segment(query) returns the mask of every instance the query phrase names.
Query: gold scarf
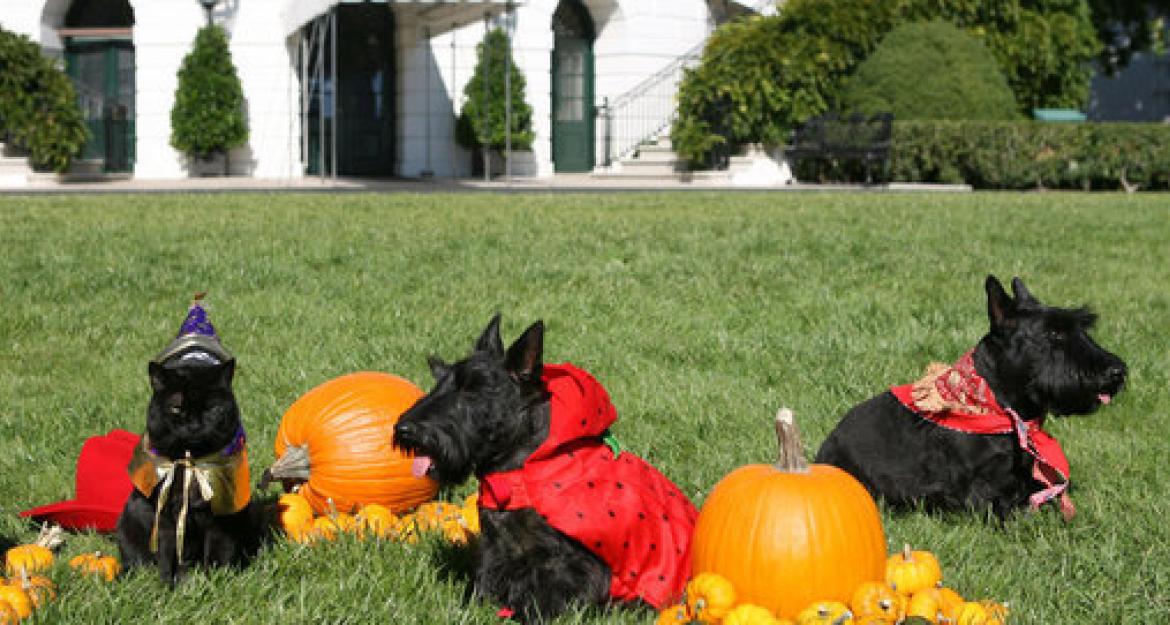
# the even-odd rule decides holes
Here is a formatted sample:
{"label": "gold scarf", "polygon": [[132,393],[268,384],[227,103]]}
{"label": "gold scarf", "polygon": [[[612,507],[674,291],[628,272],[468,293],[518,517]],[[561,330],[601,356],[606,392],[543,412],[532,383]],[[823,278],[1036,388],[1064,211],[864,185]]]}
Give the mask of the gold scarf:
{"label": "gold scarf", "polygon": [[197,485],[201,497],[210,504],[213,514],[220,516],[233,514],[243,509],[250,502],[250,479],[247,460],[246,445],[232,443],[237,449],[230,454],[219,451],[197,458],[191,458],[189,451],[185,458],[172,460],[159,455],[151,449],[148,436],[144,435],[135,450],[128,467],[131,481],[140,493],[148,497],[161,482],[156,507],[155,520],[151,531],[150,550],[156,554],[158,550],[158,523],[175,479],[176,467],[184,466],[182,506],[180,510],[176,529],[178,562],[182,563],[189,494],[193,482]]}

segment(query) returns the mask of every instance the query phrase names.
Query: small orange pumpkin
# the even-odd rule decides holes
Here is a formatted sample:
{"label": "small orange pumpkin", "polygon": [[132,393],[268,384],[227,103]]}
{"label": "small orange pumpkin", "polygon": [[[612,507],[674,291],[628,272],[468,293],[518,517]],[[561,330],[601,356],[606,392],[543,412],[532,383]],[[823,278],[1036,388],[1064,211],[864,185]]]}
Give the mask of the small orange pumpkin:
{"label": "small orange pumpkin", "polygon": [[40,608],[56,599],[56,587],[52,580],[42,575],[30,575],[22,571],[20,579],[9,579],[8,584],[21,588],[29,597],[34,608]]}
{"label": "small orange pumpkin", "polygon": [[461,512],[464,524],[467,530],[472,534],[479,534],[480,530],[479,514],[478,509],[478,493],[473,493],[465,499]]}
{"label": "small orange pumpkin", "polygon": [[912,551],[909,544],[905,544],[902,551],[889,557],[886,562],[885,575],[885,581],[895,590],[903,595],[910,596],[923,589],[935,587],[941,580],[941,569],[936,557],[929,551]]}
{"label": "small orange pumpkin", "polygon": [[964,598],[951,588],[947,587],[939,587],[937,590],[937,595],[939,605],[940,621],[944,620],[949,623],[953,623],[956,620],[959,607],[965,603]]}
{"label": "small orange pumpkin", "polygon": [[722,620],[722,625],[779,625],[779,622],[769,609],[749,603],[741,603],[731,610]]}
{"label": "small orange pumpkin", "polygon": [[278,517],[281,525],[287,535],[296,539],[302,535],[313,520],[313,510],[306,498],[298,492],[283,493],[277,500]]}
{"label": "small orange pumpkin", "polygon": [[887,553],[881,519],[872,497],[855,478],[835,466],[806,463],[791,411],[783,408],[777,416],[776,428],[781,450],[780,459],[775,465],[757,464],[740,467],[722,479],[713,489],[700,510],[692,542],[694,572],[717,572],[731,581],[740,600],[767,608],[779,617],[791,618],[813,601],[824,599],[846,602],[861,582],[881,580]]}
{"label": "small orange pumpkin", "polygon": [[989,618],[988,610],[979,602],[964,602],[957,608],[953,622],[956,625],[986,625]]}
{"label": "small orange pumpkin", "polygon": [[357,515],[359,526],[359,535],[363,537],[367,534],[380,539],[389,538],[400,521],[388,508],[379,504],[367,504],[360,509]]}
{"label": "small orange pumpkin", "polygon": [[436,502],[424,503],[418,507],[414,514],[415,519],[421,530],[428,531],[442,529],[447,522],[461,520],[463,513],[461,506],[446,502]]}
{"label": "small orange pumpkin", "polygon": [[981,600],[979,602],[987,612],[988,618],[986,625],[1005,625],[1009,614],[1009,607],[1007,603],[1002,603],[990,600]]}
{"label": "small orange pumpkin", "polygon": [[844,603],[837,601],[817,601],[807,607],[797,614],[796,625],[843,625],[852,623],[852,613]]}
{"label": "small orange pumpkin", "polygon": [[0,603],[7,603],[13,610],[19,619],[27,618],[31,614],[33,606],[32,600],[24,590],[17,586],[6,584],[0,584]]}
{"label": "small orange pumpkin", "polygon": [[910,596],[906,608],[906,617],[917,617],[925,619],[932,623],[938,623],[942,610],[942,599],[938,588],[931,587],[921,589]]}
{"label": "small orange pumpkin", "polygon": [[673,604],[661,610],[655,622],[655,625],[687,625],[692,622],[689,612],[685,604]]}
{"label": "small orange pumpkin", "polygon": [[698,574],[685,586],[685,600],[688,611],[695,619],[705,622],[717,622],[725,616],[735,604],[737,599],[736,591],[731,582],[719,574],[707,572]]}
{"label": "small orange pumpkin", "polygon": [[16,610],[10,603],[0,600],[0,625],[14,625],[20,621],[21,619]]}
{"label": "small orange pumpkin", "polygon": [[71,559],[68,563],[70,567],[86,577],[91,577],[111,581],[117,576],[121,569],[119,562],[112,556],[103,554],[99,551],[81,554]]}
{"label": "small orange pumpkin", "polygon": [[64,541],[64,530],[59,526],[55,525],[51,526],[44,525],[33,543],[20,545],[8,549],[5,555],[5,566],[7,574],[11,576],[18,576],[22,570],[28,573],[40,572],[50,568],[54,560],[53,550]]}
{"label": "small orange pumpkin", "polygon": [[854,614],[858,617],[873,615],[891,618],[895,622],[902,619],[905,613],[906,600],[889,586],[881,582],[872,581],[860,584],[853,594],[850,602],[850,606]]}
{"label": "small orange pumpkin", "polygon": [[434,497],[438,484],[426,477],[415,477],[412,473],[413,457],[393,445],[393,429],[399,416],[424,394],[419,388],[405,379],[387,373],[357,372],[330,380],[310,390],[294,402],[283,415],[275,440],[276,461],[268,471],[268,475],[287,484],[301,483],[301,492],[318,515],[328,513],[328,500],[332,499],[341,512],[351,512],[368,503],[378,503],[394,511],[408,510]]}

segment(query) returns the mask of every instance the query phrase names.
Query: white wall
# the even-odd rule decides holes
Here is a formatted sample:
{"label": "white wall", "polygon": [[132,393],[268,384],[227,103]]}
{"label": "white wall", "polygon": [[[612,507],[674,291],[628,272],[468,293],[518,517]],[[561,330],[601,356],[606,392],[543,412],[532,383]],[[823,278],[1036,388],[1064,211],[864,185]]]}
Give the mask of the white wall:
{"label": "white wall", "polygon": [[[423,25],[412,20],[407,11],[400,11],[396,36],[398,51],[397,150],[398,174],[413,177],[430,170],[435,176],[468,175],[471,169],[470,155],[454,143],[453,126],[463,100],[463,90],[475,64],[475,47],[482,39],[485,27],[481,21],[452,31],[446,24],[432,24],[432,39],[425,39]],[[296,38],[285,38],[280,17],[289,0],[222,0],[216,11],[216,22],[227,29],[248,108],[250,137],[247,146],[232,152],[233,171],[265,178],[300,177],[299,85],[292,47]],[[136,16],[133,37],[136,53],[136,178],[177,178],[189,176],[187,158],[169,146],[170,118],[179,67],[206,17],[196,0],[129,0]],[[595,104],[616,96],[704,40],[712,25],[705,0],[585,0],[598,32],[595,47]],[[536,137],[533,148],[539,175],[551,175],[551,19],[558,0],[527,0],[514,14],[514,56],[526,79]],[[50,50],[62,47],[54,29],[61,25],[70,0],[0,0],[0,26],[32,37]]]}

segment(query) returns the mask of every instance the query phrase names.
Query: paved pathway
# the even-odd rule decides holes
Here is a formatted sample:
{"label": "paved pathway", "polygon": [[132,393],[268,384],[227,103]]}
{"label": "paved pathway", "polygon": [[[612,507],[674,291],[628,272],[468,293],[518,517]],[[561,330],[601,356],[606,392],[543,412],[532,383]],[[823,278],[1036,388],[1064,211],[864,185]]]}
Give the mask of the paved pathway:
{"label": "paved pathway", "polygon": [[625,180],[610,178],[595,178],[587,174],[558,174],[550,177],[482,180],[466,178],[400,179],[342,178],[337,179],[314,177],[279,179],[240,177],[208,177],[158,180],[133,178],[117,180],[78,182],[60,182],[41,179],[23,187],[0,187],[0,194],[189,193],[247,192],[281,192],[374,193],[397,192],[420,193],[447,192],[568,192],[663,191],[773,192],[820,191],[970,191],[965,185],[814,185],[798,183],[773,187],[732,186],[704,181]]}

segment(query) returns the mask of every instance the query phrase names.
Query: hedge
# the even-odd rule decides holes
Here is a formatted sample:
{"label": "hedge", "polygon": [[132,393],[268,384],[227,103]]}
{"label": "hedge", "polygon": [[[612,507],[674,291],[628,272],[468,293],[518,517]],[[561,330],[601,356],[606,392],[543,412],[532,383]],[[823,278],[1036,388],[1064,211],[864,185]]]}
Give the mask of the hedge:
{"label": "hedge", "polygon": [[1170,187],[1170,125],[1133,123],[1052,124],[1031,121],[1013,122],[980,121],[901,121],[894,124],[890,171],[890,180],[904,182],[964,182],[981,189],[1165,189]]}
{"label": "hedge", "polygon": [[[894,122],[890,163],[883,179],[891,182],[968,184],[977,189],[1168,190],[1170,183],[1170,124],[1132,123],[1090,123],[1066,124],[1025,121],[994,121],[905,120]],[[802,159],[794,168],[797,179],[804,181],[861,181],[864,173],[858,162],[819,162],[814,159]]]}

